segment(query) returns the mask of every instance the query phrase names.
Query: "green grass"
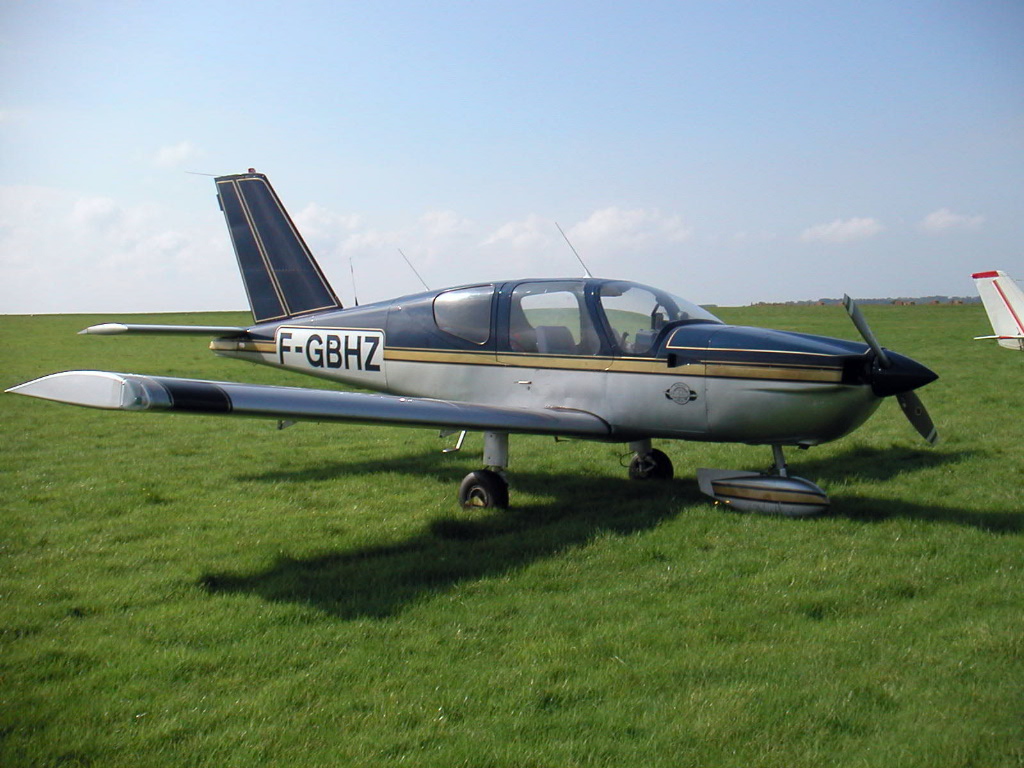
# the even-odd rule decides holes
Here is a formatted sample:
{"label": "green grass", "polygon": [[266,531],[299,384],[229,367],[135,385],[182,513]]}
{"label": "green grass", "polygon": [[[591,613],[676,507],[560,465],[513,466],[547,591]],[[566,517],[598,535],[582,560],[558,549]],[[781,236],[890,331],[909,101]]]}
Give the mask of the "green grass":
{"label": "green grass", "polygon": [[[3,454],[0,463],[0,764],[7,766],[700,766],[1019,766],[1024,764],[1024,674],[1022,377],[1024,356],[970,338],[988,330],[981,307],[866,307],[865,313],[882,342],[933,367],[943,378],[922,392],[943,437],[937,448],[926,448],[890,401],[855,435],[809,452],[790,451],[791,470],[819,483],[832,495],[833,514],[809,521],[742,515],[715,508],[696,490],[695,467],[761,468],[771,463],[768,448],[659,442],[675,461],[677,480],[660,486],[629,483],[616,446],[525,437],[512,439],[513,509],[503,513],[456,509],[456,483],[480,462],[478,435],[461,454],[443,455],[432,431],[302,424],[283,431],[257,420],[100,412],[2,395]],[[0,318],[6,350],[4,387],[60,369],[92,368],[316,387],[325,383],[214,357],[197,338],[75,336],[78,328],[111,317],[8,317]],[[716,309],[724,320],[856,338],[841,308]],[[244,315],[152,317],[155,322],[245,323]]]}

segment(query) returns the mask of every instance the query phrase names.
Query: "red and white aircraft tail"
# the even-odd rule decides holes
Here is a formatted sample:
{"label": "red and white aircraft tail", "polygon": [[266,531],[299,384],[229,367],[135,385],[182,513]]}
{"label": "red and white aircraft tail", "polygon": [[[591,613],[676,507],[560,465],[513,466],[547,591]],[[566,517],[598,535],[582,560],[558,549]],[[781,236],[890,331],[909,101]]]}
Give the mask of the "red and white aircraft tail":
{"label": "red and white aircraft tail", "polygon": [[1000,346],[1024,352],[1024,292],[1005,272],[995,270],[976,273],[972,275],[993,328],[994,335],[975,337],[979,339],[997,339]]}

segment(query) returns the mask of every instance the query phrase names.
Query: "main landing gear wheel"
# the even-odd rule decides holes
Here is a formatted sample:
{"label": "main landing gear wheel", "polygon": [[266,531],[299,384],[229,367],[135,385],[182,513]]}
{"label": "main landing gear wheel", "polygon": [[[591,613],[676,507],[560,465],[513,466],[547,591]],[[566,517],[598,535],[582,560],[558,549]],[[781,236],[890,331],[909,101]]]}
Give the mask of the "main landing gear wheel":
{"label": "main landing gear wheel", "polygon": [[465,508],[477,507],[506,509],[509,505],[509,491],[507,482],[499,473],[486,469],[472,472],[464,478],[460,486],[458,496],[460,505]]}
{"label": "main landing gear wheel", "polygon": [[657,449],[653,449],[643,454],[638,453],[631,461],[629,467],[629,478],[635,480],[670,480],[673,476],[673,466],[671,461],[665,453]]}

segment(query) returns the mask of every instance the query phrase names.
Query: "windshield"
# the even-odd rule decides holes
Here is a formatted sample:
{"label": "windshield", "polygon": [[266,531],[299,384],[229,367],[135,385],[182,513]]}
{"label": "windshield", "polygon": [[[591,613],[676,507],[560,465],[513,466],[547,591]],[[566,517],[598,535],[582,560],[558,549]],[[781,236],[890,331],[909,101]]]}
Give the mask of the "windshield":
{"label": "windshield", "polygon": [[682,321],[721,323],[713,314],[693,303],[674,295],[638,284],[626,282],[609,282],[602,286],[599,295],[600,305],[614,336],[614,340],[624,353],[634,355],[647,354],[653,346],[662,328],[670,323]]}

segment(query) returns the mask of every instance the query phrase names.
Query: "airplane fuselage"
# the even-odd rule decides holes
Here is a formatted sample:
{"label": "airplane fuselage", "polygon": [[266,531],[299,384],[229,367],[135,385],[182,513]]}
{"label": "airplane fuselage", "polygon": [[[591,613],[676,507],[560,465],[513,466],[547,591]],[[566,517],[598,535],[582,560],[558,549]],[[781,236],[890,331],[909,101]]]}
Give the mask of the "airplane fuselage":
{"label": "airplane fuselage", "polygon": [[[522,280],[429,292],[371,305],[321,313],[253,327],[247,340],[217,339],[210,344],[215,353],[392,394],[516,407],[577,409],[598,415],[611,426],[611,439],[662,438],[813,446],[843,436],[863,423],[880,404],[865,376],[872,359],[863,343],[725,324],[705,311],[648,287],[622,281],[592,280]],[[451,303],[478,301],[476,323],[448,326],[437,304],[458,293]],[[650,302],[651,315],[608,308],[609,300],[633,292]],[[526,296],[538,307],[526,307],[527,342],[517,338],[513,319],[522,313]],[[620,333],[615,324],[631,329]]]}

